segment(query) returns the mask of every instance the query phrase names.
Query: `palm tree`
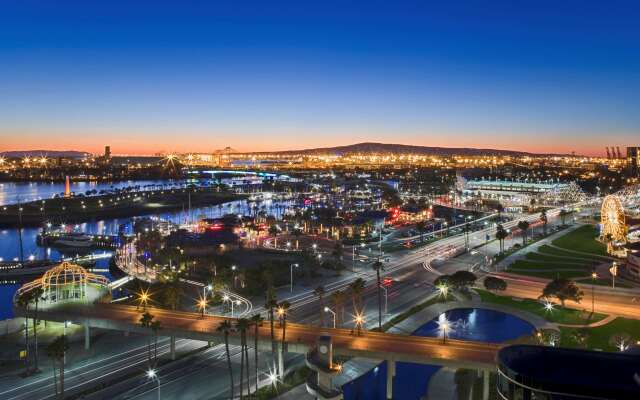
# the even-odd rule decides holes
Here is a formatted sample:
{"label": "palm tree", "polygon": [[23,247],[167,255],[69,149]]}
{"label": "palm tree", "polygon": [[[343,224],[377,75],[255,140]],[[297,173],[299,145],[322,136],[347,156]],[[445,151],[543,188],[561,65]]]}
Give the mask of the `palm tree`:
{"label": "palm tree", "polygon": [[543,224],[543,233],[546,237],[547,231],[548,218],[547,215],[546,210],[543,209],[541,212],[540,216],[540,220]]}
{"label": "palm tree", "polygon": [[[282,329],[281,346],[281,356],[284,361],[285,350],[286,332],[286,326],[287,312],[290,307],[290,303],[285,300],[278,304],[278,313],[280,316]],[[284,371],[279,371],[281,376],[284,376]]]}
{"label": "palm tree", "polygon": [[[47,346],[47,354],[53,363],[53,373],[54,385],[56,392],[56,396],[64,400],[64,356],[68,348],[66,336],[62,335],[57,337],[54,341]],[[56,363],[59,364],[59,374],[60,378],[59,391],[58,389],[58,385],[56,381]]]}
{"label": "palm tree", "polygon": [[352,301],[354,312],[354,314],[358,314],[361,312],[360,308],[362,301],[362,295],[365,287],[365,283],[362,278],[358,278],[352,282],[349,286],[351,293],[352,297]]}
{"label": "palm tree", "polygon": [[264,320],[260,314],[256,314],[251,317],[252,326],[254,327],[254,366],[255,370],[256,392],[258,389],[259,382],[258,371],[258,347],[259,331],[259,327],[261,327]]}
{"label": "palm tree", "polygon": [[314,289],[314,294],[319,297],[320,311],[320,327],[324,327],[324,298],[325,290],[323,286],[319,286]]}
{"label": "palm tree", "polygon": [[426,225],[425,221],[418,221],[416,224],[416,228],[420,234],[420,242],[423,242],[423,235],[425,231],[426,227]]}
{"label": "palm tree", "polygon": [[28,317],[29,305],[32,300],[32,291],[27,291],[21,293],[18,298],[17,301],[18,306],[24,308],[25,312],[25,348],[27,356],[25,358],[25,364],[26,372],[29,372],[29,334],[28,330],[29,328],[29,323]]}
{"label": "palm tree", "polygon": [[[140,326],[145,329],[150,329],[153,321],[154,320],[154,316],[147,311],[145,312],[144,312],[140,318],[139,323]],[[147,336],[148,348],[148,361],[150,367],[151,365],[151,343],[150,336]]]}
{"label": "palm tree", "polygon": [[341,326],[342,322],[344,319],[344,313],[345,291],[337,290],[331,294],[331,300],[335,313],[336,311],[337,325],[338,327]]}
{"label": "palm tree", "polygon": [[225,320],[216,328],[217,332],[222,332],[224,335],[225,347],[227,358],[227,364],[229,372],[230,382],[230,399],[234,399],[234,386],[233,373],[231,361],[231,357],[229,347],[229,333],[233,330],[231,323],[227,320]]}
{"label": "palm tree", "polygon": [[504,253],[504,240],[508,237],[509,233],[505,230],[501,223],[497,226],[496,237],[499,241],[500,245],[500,253]]}
{"label": "palm tree", "polygon": [[172,310],[176,310],[180,304],[180,300],[184,292],[182,284],[180,281],[180,274],[176,271],[166,271],[160,275],[161,291],[165,306],[169,306]]}
{"label": "palm tree", "polygon": [[272,346],[272,355],[275,359],[277,348],[275,339],[274,316],[274,310],[278,305],[275,293],[272,289],[271,291],[268,291],[267,298],[265,303],[265,307],[268,311],[268,314],[270,326],[270,335]]}
{"label": "palm tree", "polygon": [[[240,332],[241,338],[241,348],[240,383],[240,399],[244,398],[243,397],[244,374],[245,358],[245,350],[247,346],[246,341],[246,334],[247,330],[250,326],[250,321],[245,318],[241,318],[236,321],[235,327],[236,331]],[[247,358],[247,384],[249,379],[249,362]]]}
{"label": "palm tree", "polygon": [[44,290],[42,287],[38,287],[31,290],[32,296],[31,296],[34,302],[34,316],[32,321],[33,325],[34,349],[34,370],[38,372],[38,338],[37,333],[39,301],[44,299]]}
{"label": "palm tree", "polygon": [[155,320],[151,322],[150,327],[151,329],[154,333],[154,364],[157,363],[157,358],[158,338],[158,333],[161,328],[161,323],[159,320]]}
{"label": "palm tree", "polygon": [[517,225],[519,229],[521,229],[522,232],[523,246],[527,245],[526,244],[527,235],[528,229],[530,225],[528,221],[522,220],[520,221],[519,221]]}
{"label": "palm tree", "polygon": [[379,314],[379,330],[381,330],[382,322],[382,313],[381,290],[381,286],[380,271],[384,269],[383,263],[379,260],[377,260],[377,261],[373,263],[372,268],[376,271],[377,285],[378,308]]}

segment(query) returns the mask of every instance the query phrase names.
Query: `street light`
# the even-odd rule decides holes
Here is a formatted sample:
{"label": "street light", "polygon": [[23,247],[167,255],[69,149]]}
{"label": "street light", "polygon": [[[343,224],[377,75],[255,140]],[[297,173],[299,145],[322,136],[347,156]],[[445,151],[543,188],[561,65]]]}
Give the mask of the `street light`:
{"label": "street light", "polygon": [[158,400],[162,399],[161,398],[161,389],[160,380],[155,370],[153,369],[149,369],[146,373],[147,377],[153,381],[153,380],[157,380],[158,386],[157,385],[157,389],[158,397],[157,395]]}
{"label": "street light", "polygon": [[144,290],[140,293],[139,294],[139,300],[138,309],[140,305],[144,305],[143,310],[146,310],[148,299],[149,301],[150,296],[148,292],[148,290]]}
{"label": "street light", "polygon": [[205,311],[207,306],[207,302],[206,298],[203,298],[199,300],[198,305],[201,311],[201,318],[205,319],[204,318]]}
{"label": "street light", "polygon": [[387,287],[386,287],[382,284],[380,284],[379,287],[384,290],[385,298],[385,314],[389,313],[388,312],[388,291]]}
{"label": "street light", "polygon": [[447,321],[443,321],[441,325],[440,327],[441,327],[443,335],[443,344],[446,344],[447,332],[447,331],[450,327],[449,322]]}
{"label": "street light", "polygon": [[595,280],[596,280],[598,276],[596,272],[595,271],[591,273],[592,283],[592,315],[595,311]]}
{"label": "street light", "polygon": [[358,336],[361,335],[361,330],[364,323],[364,318],[362,314],[357,314],[355,318],[355,323],[357,328],[357,332]]}
{"label": "street light", "polygon": [[296,263],[290,265],[290,292],[293,292],[293,267],[298,268],[299,265]]}
{"label": "street light", "polygon": [[336,313],[329,308],[330,307],[325,306],[324,309],[325,312],[328,312],[332,314],[333,320],[333,327],[335,330],[336,326]]}

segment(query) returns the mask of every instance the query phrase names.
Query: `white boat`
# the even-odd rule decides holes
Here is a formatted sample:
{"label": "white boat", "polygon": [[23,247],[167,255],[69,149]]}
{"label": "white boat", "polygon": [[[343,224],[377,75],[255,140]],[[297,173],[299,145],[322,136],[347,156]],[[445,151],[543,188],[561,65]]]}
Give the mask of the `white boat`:
{"label": "white boat", "polygon": [[93,245],[92,238],[82,233],[68,233],[62,235],[52,243],[55,246],[63,247],[80,248],[88,248]]}

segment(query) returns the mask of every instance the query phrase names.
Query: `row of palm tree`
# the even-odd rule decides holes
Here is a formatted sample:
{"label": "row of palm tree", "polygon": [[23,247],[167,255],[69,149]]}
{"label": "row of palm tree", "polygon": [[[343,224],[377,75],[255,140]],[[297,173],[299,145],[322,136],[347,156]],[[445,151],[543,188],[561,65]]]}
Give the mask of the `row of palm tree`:
{"label": "row of palm tree", "polygon": [[34,303],[34,311],[32,319],[33,328],[34,346],[33,358],[34,362],[34,371],[37,372],[39,368],[38,365],[38,342],[37,331],[39,302],[45,300],[44,296],[44,291],[42,287],[37,287],[32,290],[21,293],[17,300],[17,305],[25,309],[25,346],[27,353],[25,360],[26,373],[30,373],[30,354],[29,349],[30,345],[29,336],[29,319],[28,314],[30,305]]}
{"label": "row of palm tree", "polygon": [[254,329],[254,364],[255,388],[257,391],[259,384],[259,376],[258,371],[259,359],[258,346],[259,330],[264,320],[261,315],[257,314],[248,319],[246,318],[239,318],[234,325],[228,320],[223,321],[217,328],[217,331],[223,333],[230,381],[230,399],[234,398],[235,387],[229,345],[229,337],[232,332],[237,332],[240,334],[241,346],[240,352],[241,356],[240,367],[240,399],[244,399],[246,390],[246,396],[249,397],[251,393],[250,374],[251,369],[250,365],[247,338],[247,332],[252,326]]}

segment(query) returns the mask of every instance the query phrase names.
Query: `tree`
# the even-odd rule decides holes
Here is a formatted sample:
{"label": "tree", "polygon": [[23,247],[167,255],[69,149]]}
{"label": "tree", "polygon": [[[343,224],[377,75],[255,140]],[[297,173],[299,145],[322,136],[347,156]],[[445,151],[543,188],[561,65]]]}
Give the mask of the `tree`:
{"label": "tree", "polygon": [[319,297],[320,313],[320,327],[324,327],[324,300],[325,290],[323,286],[319,286],[314,289],[314,294]]}
{"label": "tree", "polygon": [[561,337],[560,332],[554,329],[542,329],[537,332],[536,335],[538,342],[542,345],[546,345],[554,347],[558,346],[560,342]]}
{"label": "tree", "polygon": [[500,244],[500,253],[504,253],[504,241],[509,235],[509,234],[504,228],[501,223],[497,227],[496,235],[496,239],[498,239]]}
{"label": "tree", "polygon": [[365,282],[362,278],[358,278],[352,282],[349,286],[351,292],[353,308],[354,310],[354,314],[359,314],[361,311],[362,296],[365,286]]}
{"label": "tree", "polygon": [[487,276],[484,280],[484,286],[487,290],[492,291],[505,291],[507,287],[507,283],[505,280],[495,277],[491,276]]}
{"label": "tree", "polygon": [[269,227],[268,232],[270,235],[274,237],[274,248],[277,248],[277,237],[280,232],[280,228],[276,225],[274,224]]}
{"label": "tree", "polygon": [[423,242],[423,235],[426,229],[426,225],[425,221],[418,221],[416,224],[416,228],[420,234],[420,242]]}
{"label": "tree", "polygon": [[587,343],[590,336],[590,332],[588,328],[581,328],[574,331],[573,331],[571,336],[574,341],[580,346],[585,348],[587,347]]}
{"label": "tree", "polygon": [[[282,329],[281,346],[281,355],[283,361],[285,357],[286,330],[287,311],[290,307],[290,303],[285,300],[278,304],[278,311],[280,316]],[[283,371],[279,371],[280,375],[284,377],[284,369]]]}
{"label": "tree", "polygon": [[548,219],[547,215],[546,210],[543,209],[541,212],[540,217],[540,221],[542,222],[543,226],[543,233],[546,237],[547,233],[547,229]]}
{"label": "tree", "polygon": [[41,287],[37,287],[30,291],[31,295],[34,305],[34,316],[32,320],[33,326],[34,348],[34,370],[38,371],[39,368],[38,363],[38,337],[37,332],[38,318],[39,302],[44,299],[44,289]]}
{"label": "tree", "polygon": [[[247,346],[246,335],[247,330],[250,326],[250,321],[245,318],[241,318],[236,321],[235,327],[236,331],[240,332],[241,338],[241,348],[240,381],[240,399],[243,399],[244,374],[245,364],[245,351]],[[249,373],[249,364],[248,359],[246,360],[247,366],[247,382],[249,379],[248,377]]]}
{"label": "tree", "polygon": [[520,221],[519,221],[517,225],[520,230],[521,228],[522,234],[523,246],[527,244],[526,243],[528,229],[530,225],[528,221],[522,220]]}
{"label": "tree", "polygon": [[234,383],[232,366],[231,361],[231,357],[229,347],[229,334],[233,329],[231,324],[228,320],[224,320],[226,321],[221,322],[219,326],[215,329],[219,332],[223,332],[224,336],[225,347],[227,359],[227,364],[229,372],[230,382],[230,399],[234,399]]}
{"label": "tree", "polygon": [[617,350],[621,351],[621,352],[626,350],[631,342],[631,337],[629,334],[625,333],[616,333],[618,334],[613,334],[610,338],[610,344],[615,347],[616,347]]}
{"label": "tree", "polygon": [[445,286],[449,286],[451,283],[451,277],[452,276],[443,274],[443,275],[438,276],[434,281],[434,286],[439,287]]}
{"label": "tree", "polygon": [[24,323],[25,331],[25,352],[26,350],[25,363],[26,373],[30,372],[29,371],[29,321],[28,316],[29,306],[32,300],[32,295],[30,291],[26,291],[21,293],[18,298],[17,301],[18,306],[24,308],[25,312],[25,325]]}
{"label": "tree", "polygon": [[[154,316],[147,311],[142,314],[142,315],[139,320],[139,324],[142,328],[147,329],[151,329],[152,323],[154,319]],[[151,343],[150,336],[147,336],[148,358],[148,363],[150,367],[151,365]]]}
{"label": "tree", "polygon": [[473,286],[477,279],[476,275],[469,271],[464,270],[460,270],[452,274],[449,279],[452,286],[459,290],[466,290],[469,286]]}
{"label": "tree", "polygon": [[569,211],[565,209],[561,209],[559,213],[559,215],[561,219],[562,224],[564,227],[566,218],[570,213]]}
{"label": "tree", "polygon": [[[56,396],[64,400],[64,356],[69,347],[65,335],[59,336],[47,346],[47,356],[52,360],[53,366],[53,371],[54,385],[56,392]],[[59,386],[56,380],[56,368],[59,368],[59,375],[60,379]]]}
{"label": "tree", "polygon": [[160,279],[161,287],[160,289],[164,305],[169,306],[172,310],[176,310],[180,304],[180,300],[184,292],[184,289],[180,280],[180,275],[178,271],[165,271],[159,275]]}
{"label": "tree", "polygon": [[161,323],[159,320],[154,320],[153,322],[152,320],[150,327],[154,334],[154,364],[157,363],[157,359],[158,339],[158,334],[161,328],[162,328]]}
{"label": "tree", "polygon": [[345,291],[337,290],[331,294],[331,303],[333,307],[336,314],[336,327],[340,327],[344,319],[344,305],[346,296]]}
{"label": "tree", "polygon": [[259,329],[262,325],[264,320],[260,314],[256,314],[251,317],[251,322],[254,329],[254,362],[256,386],[255,387],[257,392],[259,385],[258,362],[258,356],[259,354],[258,349]]}
{"label": "tree", "polygon": [[332,255],[336,263],[340,263],[342,259],[344,251],[344,249],[341,243],[337,241],[332,252]]}
{"label": "tree", "polygon": [[381,290],[382,290],[381,286],[380,271],[384,269],[384,265],[380,260],[376,260],[372,265],[372,268],[376,271],[377,285],[378,310],[379,318],[379,325],[378,327],[380,331],[382,328],[382,307]]}
{"label": "tree", "polygon": [[583,297],[583,293],[575,283],[574,281],[566,278],[557,278],[548,283],[543,290],[541,297],[545,297],[547,298],[554,297],[558,299],[563,307],[565,306],[565,301],[570,300],[579,303]]}

